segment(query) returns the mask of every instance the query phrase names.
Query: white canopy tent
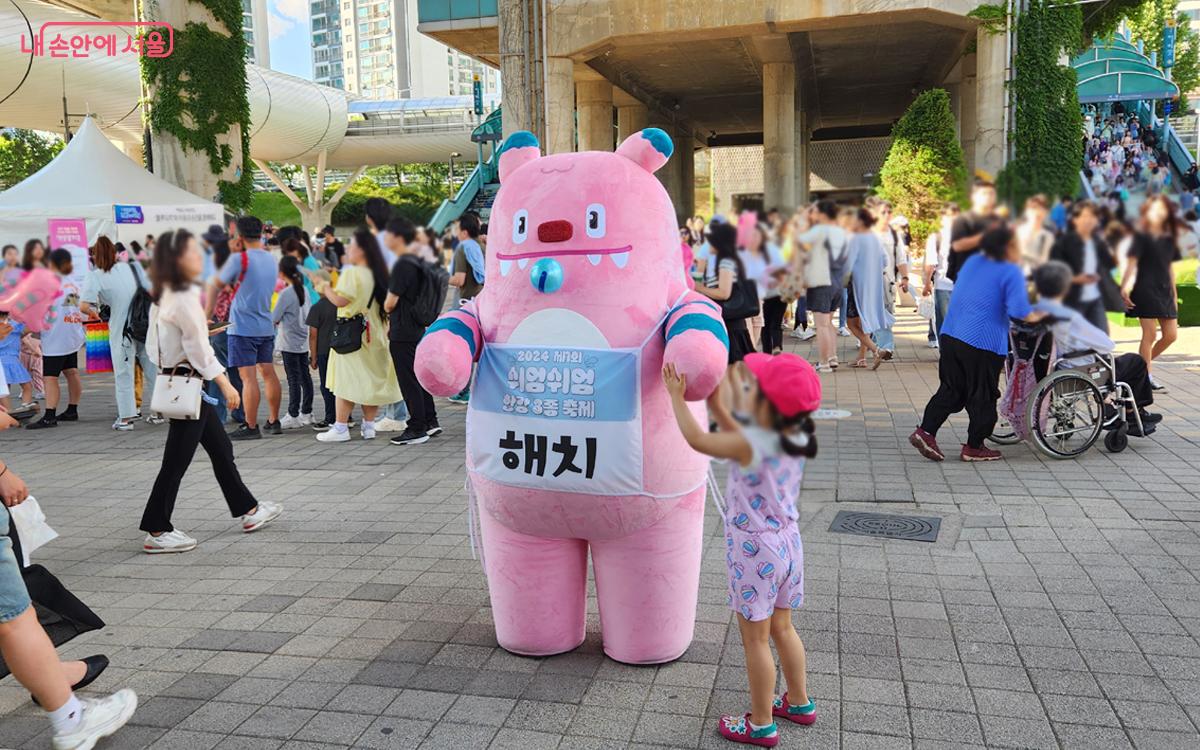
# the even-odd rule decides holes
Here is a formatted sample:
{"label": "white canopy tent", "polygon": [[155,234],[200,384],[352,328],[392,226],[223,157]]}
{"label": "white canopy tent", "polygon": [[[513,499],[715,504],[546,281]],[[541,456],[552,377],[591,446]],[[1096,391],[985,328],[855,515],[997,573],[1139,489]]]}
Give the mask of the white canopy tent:
{"label": "white canopy tent", "polygon": [[55,219],[83,219],[86,223],[88,245],[102,234],[115,241],[143,241],[146,235],[182,228],[199,234],[213,224],[225,225],[222,205],[205,200],[160,179],[132,161],[107,139],[89,116],[60,154],[41,170],[0,195],[0,243],[21,246],[30,238],[47,238],[49,221]]}

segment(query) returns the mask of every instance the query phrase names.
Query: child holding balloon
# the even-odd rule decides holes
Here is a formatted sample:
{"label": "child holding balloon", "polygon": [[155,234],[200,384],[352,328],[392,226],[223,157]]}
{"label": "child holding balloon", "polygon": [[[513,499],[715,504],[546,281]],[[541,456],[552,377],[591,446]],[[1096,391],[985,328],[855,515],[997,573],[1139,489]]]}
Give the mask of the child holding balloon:
{"label": "child holding balloon", "polygon": [[[751,699],[750,713],[720,717],[718,733],[731,741],[771,748],[780,741],[775,716],[800,724],[814,724],[817,711],[806,690],[804,646],[792,623],[791,611],[803,603],[803,558],[796,503],[802,482],[805,459],[815,456],[817,447],[811,415],[821,401],[821,383],[811,364],[796,355],[749,353],[744,359],[744,370],[734,382],[728,376],[708,403],[719,432],[704,432],[684,403],[685,379],[669,365],[662,372],[679,427],[690,446],[701,453],[728,461],[727,508],[723,508],[730,590],[727,601],[736,614],[745,652]],[[776,666],[769,646],[773,640],[779,654],[788,689],[778,698],[775,693]]]}

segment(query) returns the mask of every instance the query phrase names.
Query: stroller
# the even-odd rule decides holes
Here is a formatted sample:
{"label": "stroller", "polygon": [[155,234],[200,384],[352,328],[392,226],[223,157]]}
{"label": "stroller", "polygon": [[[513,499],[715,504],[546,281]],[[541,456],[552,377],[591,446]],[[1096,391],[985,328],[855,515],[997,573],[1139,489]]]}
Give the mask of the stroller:
{"label": "stroller", "polygon": [[[990,439],[995,443],[1006,444],[1028,441],[1049,457],[1057,459],[1075,458],[1089,450],[1104,432],[1105,447],[1111,452],[1121,452],[1127,447],[1129,434],[1126,414],[1131,413],[1141,429],[1140,416],[1131,386],[1116,379],[1113,355],[1090,350],[1061,354],[1056,351],[1049,326],[1056,321],[1048,317],[1035,325],[1013,319],[1009,329],[1010,350],[1004,371],[1005,387],[998,409],[1000,419]],[[1073,364],[1082,358],[1090,361],[1085,365]]]}

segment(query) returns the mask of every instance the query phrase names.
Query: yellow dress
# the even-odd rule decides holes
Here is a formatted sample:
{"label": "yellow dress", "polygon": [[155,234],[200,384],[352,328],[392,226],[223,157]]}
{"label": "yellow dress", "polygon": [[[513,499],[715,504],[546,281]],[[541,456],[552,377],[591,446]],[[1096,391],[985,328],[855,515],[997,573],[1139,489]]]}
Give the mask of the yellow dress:
{"label": "yellow dress", "polygon": [[371,293],[374,287],[374,279],[369,269],[363,266],[353,265],[343,268],[335,288],[338,295],[350,300],[350,304],[338,309],[338,318],[348,318],[362,313],[367,321],[367,331],[363,337],[363,345],[356,351],[345,355],[331,350],[328,364],[327,377],[329,389],[338,397],[360,405],[376,406],[394,403],[403,400],[389,351],[387,329],[379,305],[375,303]]}

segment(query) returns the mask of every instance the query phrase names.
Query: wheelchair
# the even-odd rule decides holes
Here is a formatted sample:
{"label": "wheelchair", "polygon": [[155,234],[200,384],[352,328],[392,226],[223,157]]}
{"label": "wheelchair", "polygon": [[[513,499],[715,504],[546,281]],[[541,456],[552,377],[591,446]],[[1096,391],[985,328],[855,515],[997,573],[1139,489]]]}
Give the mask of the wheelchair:
{"label": "wheelchair", "polygon": [[[1090,350],[1057,353],[1049,327],[1055,320],[1045,319],[1036,324],[1013,320],[1009,330],[1010,350],[1002,375],[1005,394],[1013,386],[1013,379],[1028,382],[1030,366],[1036,380],[1019,399],[1005,398],[1004,403],[1023,405],[1019,410],[1008,409],[1012,419],[1001,419],[989,439],[997,444],[1012,444],[1026,440],[1048,457],[1056,459],[1074,458],[1086,452],[1104,435],[1104,445],[1109,452],[1118,453],[1128,447],[1129,427],[1126,414],[1132,414],[1141,435],[1141,418],[1131,386],[1116,379],[1115,356]],[[1025,369],[1024,376],[1017,375],[1018,369]]]}

